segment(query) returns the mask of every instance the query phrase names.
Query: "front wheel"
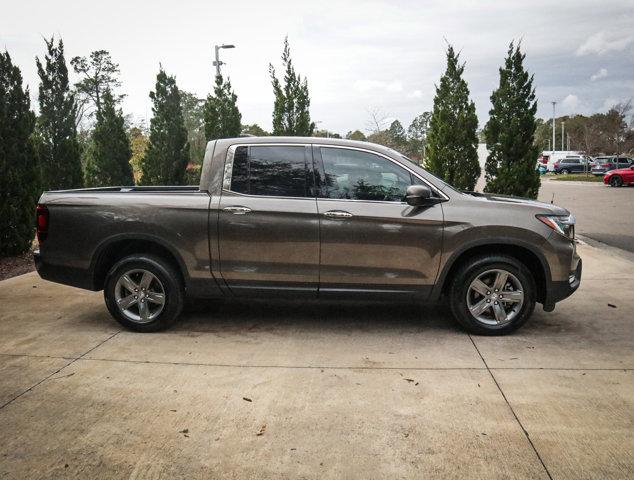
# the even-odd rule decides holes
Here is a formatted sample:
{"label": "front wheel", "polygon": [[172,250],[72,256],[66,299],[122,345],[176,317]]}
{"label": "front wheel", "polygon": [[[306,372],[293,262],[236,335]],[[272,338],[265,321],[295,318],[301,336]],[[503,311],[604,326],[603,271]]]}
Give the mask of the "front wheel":
{"label": "front wheel", "polygon": [[165,329],[173,323],[182,310],[184,301],[184,290],[180,276],[171,264],[156,256],[140,254],[135,254],[124,258],[115,264],[107,274],[104,291],[104,297],[107,308],[111,314],[120,324],[129,329],[140,332],[153,332]]}
{"label": "front wheel", "polygon": [[566,175],[570,173],[571,172],[567,169],[562,169],[560,173],[564,175]]}
{"label": "front wheel", "polygon": [[469,332],[484,335],[502,335],[512,332],[524,324],[532,315],[535,305],[535,284],[531,274],[525,266],[512,257],[501,255],[484,255],[469,260],[457,271],[450,285],[449,298],[452,312],[455,319]]}
{"label": "front wheel", "polygon": [[623,178],[618,175],[614,175],[610,178],[609,182],[610,186],[615,187],[621,187],[623,184]]}

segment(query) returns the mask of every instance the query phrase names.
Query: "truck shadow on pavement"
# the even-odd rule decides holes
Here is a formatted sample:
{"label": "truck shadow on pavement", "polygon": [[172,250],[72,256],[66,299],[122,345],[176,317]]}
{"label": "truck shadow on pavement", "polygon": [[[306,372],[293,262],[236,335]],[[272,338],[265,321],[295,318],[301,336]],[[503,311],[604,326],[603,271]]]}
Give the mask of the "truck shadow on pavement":
{"label": "truck shadow on pavement", "polygon": [[356,331],[369,332],[394,331],[430,331],[463,332],[452,318],[447,306],[439,305],[327,303],[323,302],[256,301],[258,300],[238,301],[231,300],[222,303],[204,302],[192,308],[187,308],[170,331],[208,332],[212,333],[248,331],[326,331],[348,333]]}

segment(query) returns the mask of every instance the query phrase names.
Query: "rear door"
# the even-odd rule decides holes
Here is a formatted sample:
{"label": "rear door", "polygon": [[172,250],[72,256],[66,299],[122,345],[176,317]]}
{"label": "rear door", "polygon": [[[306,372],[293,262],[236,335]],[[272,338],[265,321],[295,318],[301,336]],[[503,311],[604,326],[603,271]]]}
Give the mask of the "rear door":
{"label": "rear door", "polygon": [[315,174],[319,190],[317,202],[320,222],[321,248],[319,297],[338,296],[352,298],[356,296],[385,297],[416,297],[423,300],[429,294],[438,272],[441,251],[443,222],[442,204],[426,207],[411,207],[404,202],[405,192],[409,185],[424,182],[397,162],[377,153],[360,149],[315,145],[312,150],[316,165]]}
{"label": "rear door", "polygon": [[316,200],[313,194],[314,181],[310,145],[254,145],[231,146],[228,152],[219,210],[218,223],[220,270],[222,277],[235,295],[282,294],[316,296],[318,284],[319,246],[319,228]]}

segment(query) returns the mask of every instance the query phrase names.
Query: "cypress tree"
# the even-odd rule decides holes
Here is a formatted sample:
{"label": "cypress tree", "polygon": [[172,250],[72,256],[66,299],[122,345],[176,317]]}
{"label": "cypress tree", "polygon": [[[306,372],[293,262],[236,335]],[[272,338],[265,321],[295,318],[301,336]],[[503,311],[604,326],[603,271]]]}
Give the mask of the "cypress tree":
{"label": "cypress tree", "polygon": [[269,63],[269,71],[274,92],[273,129],[273,135],[302,136],[312,136],[316,124],[311,122],[309,113],[310,101],[307,80],[296,73],[291,58],[288,37],[284,39],[284,48],[282,56],[282,62],[285,69],[284,82],[283,86],[276,76],[275,68]]}
{"label": "cypress tree", "polygon": [[533,76],[528,74],[523,65],[525,55],[521,53],[519,43],[516,47],[511,41],[504,66],[499,69],[500,75],[499,87],[491,94],[492,107],[489,113],[490,117],[485,127],[484,132],[489,153],[485,167],[486,181],[485,192],[536,198],[540,185],[540,177],[535,168],[535,164],[539,149],[533,143],[536,126],[535,114],[537,107],[533,85]]}
{"label": "cypress tree", "polygon": [[228,78],[225,82],[220,74],[215,77],[214,94],[207,97],[204,107],[204,122],[205,136],[207,140],[238,137],[241,132],[241,114],[237,105],[237,96],[232,90],[231,84]]}
{"label": "cypress tree", "polygon": [[123,116],[121,110],[116,108],[114,98],[109,90],[105,90],[102,95],[101,102],[101,107],[96,114],[96,124],[92,134],[85,170],[85,184],[90,187],[102,186],[133,185],[134,183],[130,159],[132,154],[129,140],[125,129]]}
{"label": "cypress tree", "polygon": [[29,90],[22,87],[22,78],[19,68],[13,64],[9,54],[0,52],[0,257],[22,253],[29,249],[34,236],[34,211],[38,193],[38,182],[37,159],[31,136],[34,132],[35,116],[30,109]]}
{"label": "cypress tree", "polygon": [[41,167],[42,187],[47,190],[77,188],[82,186],[83,178],[81,163],[81,151],[77,137],[76,123],[76,116],[77,110],[74,95],[70,90],[62,40],[55,46],[53,37],[50,41],[46,40],[47,52],[44,58],[44,64],[36,57],[37,70],[40,78],[39,95],[40,114],[37,123],[38,155]]}
{"label": "cypress tree", "polygon": [[142,164],[142,176],[141,181],[143,185],[178,185],[183,183],[185,172],[189,159],[189,145],[187,139],[187,130],[185,126],[181,105],[180,93],[173,76],[168,76],[161,67],[157,77],[155,91],[149,93],[153,103],[153,115],[150,125],[149,143]]}
{"label": "cypress tree", "polygon": [[461,190],[473,190],[481,171],[478,160],[477,151],[478,140],[476,131],[478,123],[474,103],[470,100],[468,85],[462,77],[464,70],[464,64],[459,64],[459,54],[455,53],[453,47],[449,44],[447,52],[447,69],[436,88],[436,94],[434,100],[434,105],[427,137],[426,166],[429,171]]}

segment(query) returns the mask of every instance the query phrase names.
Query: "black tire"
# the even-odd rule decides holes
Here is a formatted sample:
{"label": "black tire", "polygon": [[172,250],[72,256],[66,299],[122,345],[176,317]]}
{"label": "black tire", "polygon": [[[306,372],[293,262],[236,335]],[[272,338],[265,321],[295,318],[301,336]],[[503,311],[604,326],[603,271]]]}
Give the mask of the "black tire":
{"label": "black tire", "polygon": [[[168,262],[158,256],[143,254],[134,254],[120,260],[111,268],[106,277],[104,289],[104,297],[107,308],[115,320],[128,329],[138,332],[154,332],[166,329],[177,319],[183,308],[185,295],[183,283],[179,272]],[[155,289],[161,288],[163,292],[163,304],[159,312],[160,303],[154,310],[158,312],[155,317],[145,321],[141,317],[136,321],[126,316],[134,312],[134,305],[124,313],[119,307],[116,296],[117,283],[125,273],[147,271],[155,277],[152,281]],[[141,273],[135,273],[132,275],[144,275]],[[137,305],[139,318],[141,313]],[[152,305],[148,300],[147,306]]]}
{"label": "black tire", "polygon": [[[531,316],[535,308],[536,294],[535,282],[530,271],[520,262],[511,256],[490,254],[471,258],[458,268],[450,283],[449,294],[450,307],[453,315],[457,322],[469,332],[480,335],[502,335],[510,333],[522,326]],[[490,270],[503,270],[513,275],[520,284],[524,296],[522,305],[518,312],[513,312],[514,317],[507,323],[495,325],[485,324],[473,316],[467,305],[467,296],[469,292],[469,288],[473,281]]]}
{"label": "black tire", "polygon": [[570,173],[569,169],[565,168],[561,170],[560,173],[566,175]]}
{"label": "black tire", "polygon": [[623,180],[621,176],[617,175],[613,175],[610,179],[609,181],[609,185],[613,187],[618,187],[616,188],[623,186]]}

